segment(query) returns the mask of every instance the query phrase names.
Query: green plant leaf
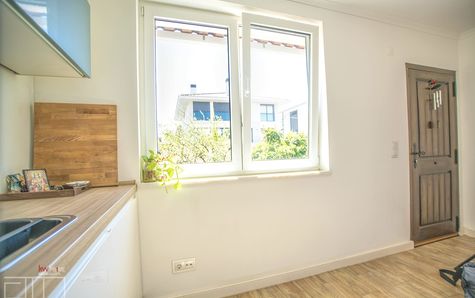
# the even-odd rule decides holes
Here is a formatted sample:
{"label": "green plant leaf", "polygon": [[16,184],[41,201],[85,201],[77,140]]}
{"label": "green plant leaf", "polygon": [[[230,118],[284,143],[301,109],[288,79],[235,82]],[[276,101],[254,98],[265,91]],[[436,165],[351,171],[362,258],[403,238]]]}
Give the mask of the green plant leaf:
{"label": "green plant leaf", "polygon": [[174,184],[174,188],[175,190],[179,190],[182,189],[182,183],[178,182]]}

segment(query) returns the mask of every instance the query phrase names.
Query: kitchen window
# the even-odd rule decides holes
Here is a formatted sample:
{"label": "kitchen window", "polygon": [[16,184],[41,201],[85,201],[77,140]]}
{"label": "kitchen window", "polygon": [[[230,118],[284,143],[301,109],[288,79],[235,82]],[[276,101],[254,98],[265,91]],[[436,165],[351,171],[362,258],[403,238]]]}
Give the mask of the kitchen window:
{"label": "kitchen window", "polygon": [[[143,91],[141,125],[143,129],[142,140],[144,149],[153,149],[175,155],[183,170],[182,177],[197,177],[306,170],[318,169],[317,135],[318,111],[317,83],[318,59],[318,26],[244,13],[238,17],[214,12],[147,3],[144,7],[141,39],[143,43],[142,71],[145,79],[141,87]],[[296,115],[288,112],[299,109],[299,126],[295,122]]]}

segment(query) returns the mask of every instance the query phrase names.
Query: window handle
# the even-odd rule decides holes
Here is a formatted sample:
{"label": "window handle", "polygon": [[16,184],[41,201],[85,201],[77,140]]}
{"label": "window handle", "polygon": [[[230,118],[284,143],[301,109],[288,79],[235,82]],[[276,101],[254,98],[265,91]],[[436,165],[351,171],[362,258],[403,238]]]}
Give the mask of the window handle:
{"label": "window handle", "polygon": [[245,82],[244,95],[245,97],[249,97],[250,95],[250,81],[249,77],[246,77]]}

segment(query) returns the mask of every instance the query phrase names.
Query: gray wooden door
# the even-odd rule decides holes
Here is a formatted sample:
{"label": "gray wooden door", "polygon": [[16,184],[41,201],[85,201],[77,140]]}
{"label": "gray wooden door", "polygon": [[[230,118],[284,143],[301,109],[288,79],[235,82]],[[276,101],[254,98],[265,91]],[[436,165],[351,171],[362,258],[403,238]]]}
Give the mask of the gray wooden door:
{"label": "gray wooden door", "polygon": [[411,187],[411,239],[417,242],[439,237],[456,234],[458,230],[459,204],[457,131],[455,85],[455,72],[433,68],[406,64],[409,120]]}

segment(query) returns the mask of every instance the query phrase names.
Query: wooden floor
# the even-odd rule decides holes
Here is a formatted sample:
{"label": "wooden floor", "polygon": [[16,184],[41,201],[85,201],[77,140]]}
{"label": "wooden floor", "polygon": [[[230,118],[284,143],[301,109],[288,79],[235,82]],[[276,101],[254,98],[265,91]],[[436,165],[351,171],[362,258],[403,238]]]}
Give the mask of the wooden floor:
{"label": "wooden floor", "polygon": [[467,236],[461,236],[425,245],[406,252],[400,253],[357,265],[351,266],[290,282],[233,296],[233,298],[284,297],[391,297],[463,297],[463,291],[458,283],[457,287],[452,286],[439,277],[438,268],[452,268],[475,253],[475,239]]}

